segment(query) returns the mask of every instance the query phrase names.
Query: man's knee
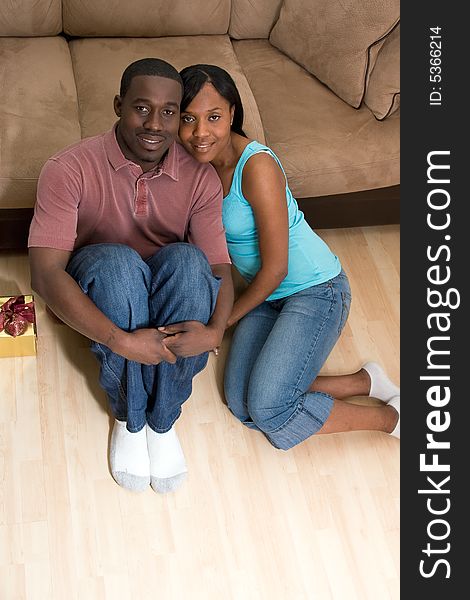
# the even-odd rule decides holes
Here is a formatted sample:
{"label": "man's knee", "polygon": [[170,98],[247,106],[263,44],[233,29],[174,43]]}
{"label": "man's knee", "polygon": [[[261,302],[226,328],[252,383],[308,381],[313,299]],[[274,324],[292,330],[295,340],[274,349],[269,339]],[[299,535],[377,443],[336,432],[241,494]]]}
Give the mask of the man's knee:
{"label": "man's knee", "polygon": [[[175,243],[167,246],[158,251],[148,262],[153,275],[152,291],[156,291],[156,301],[166,301],[172,298],[178,298],[179,307],[185,307],[183,312],[198,315],[193,317],[194,320],[207,321],[214,308],[220,283],[213,275],[206,257],[202,251],[193,245],[182,243]],[[167,297],[161,293],[166,290]]]}
{"label": "man's knee", "polygon": [[132,270],[134,265],[136,266],[143,262],[140,256],[134,249],[122,244],[110,244],[104,243],[85,246],[73,253],[68,265],[67,270],[74,276],[78,276],[82,278],[90,275],[95,276],[103,272],[109,272],[110,270],[127,271]]}
{"label": "man's knee", "polygon": [[122,244],[99,244],[95,246],[96,252],[94,256],[94,259],[98,267],[106,269],[112,268],[116,268],[120,270],[127,270],[131,272],[136,268],[141,267],[143,262],[138,252],[129,246]]}
{"label": "man's knee", "polygon": [[185,271],[195,273],[201,271],[207,271],[210,267],[204,252],[197,247],[191,244],[182,242],[178,242],[167,245],[160,249],[149,262],[150,266],[155,269],[165,268],[173,272],[178,271]]}
{"label": "man's knee", "polygon": [[79,249],[72,257],[66,270],[77,282],[85,293],[89,295],[99,306],[109,304],[119,305],[120,311],[129,304],[129,300],[145,293],[148,285],[149,273],[148,268],[137,252],[128,246],[120,244],[96,244]]}

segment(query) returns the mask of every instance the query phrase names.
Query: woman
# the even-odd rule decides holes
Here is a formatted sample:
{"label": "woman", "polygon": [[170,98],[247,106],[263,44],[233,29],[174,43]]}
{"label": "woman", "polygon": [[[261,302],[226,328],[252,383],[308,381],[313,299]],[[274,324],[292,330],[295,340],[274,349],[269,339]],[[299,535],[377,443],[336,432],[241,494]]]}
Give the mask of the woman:
{"label": "woman", "polygon": [[[212,65],[194,65],[181,70],[184,87],[179,135],[183,145],[199,162],[211,162],[221,179],[224,195],[223,218],[230,255],[234,265],[249,285],[234,304],[228,326],[237,323],[225,371],[225,393],[229,408],[240,421],[249,427],[262,431],[274,447],[287,450],[313,435],[355,430],[380,430],[399,437],[399,389],[391,382],[378,364],[369,362],[357,373],[335,377],[317,376],[338,338],[349,314],[350,290],[348,281],[339,260],[307,224],[290,191],[279,159],[269,148],[247,138],[243,131],[243,107],[235,84],[227,71]],[[345,398],[359,395],[369,395],[384,401],[382,406],[360,406],[340,401]]]}

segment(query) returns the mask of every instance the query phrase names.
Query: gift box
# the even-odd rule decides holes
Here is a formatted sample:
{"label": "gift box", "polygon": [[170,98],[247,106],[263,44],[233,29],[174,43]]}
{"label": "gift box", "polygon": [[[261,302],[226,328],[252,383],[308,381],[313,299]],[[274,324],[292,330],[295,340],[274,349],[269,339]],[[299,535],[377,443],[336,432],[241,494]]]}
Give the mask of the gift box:
{"label": "gift box", "polygon": [[31,294],[22,296],[0,296],[0,358],[9,357],[19,357],[35,355],[37,350],[37,336],[35,319],[34,314],[34,298]]}

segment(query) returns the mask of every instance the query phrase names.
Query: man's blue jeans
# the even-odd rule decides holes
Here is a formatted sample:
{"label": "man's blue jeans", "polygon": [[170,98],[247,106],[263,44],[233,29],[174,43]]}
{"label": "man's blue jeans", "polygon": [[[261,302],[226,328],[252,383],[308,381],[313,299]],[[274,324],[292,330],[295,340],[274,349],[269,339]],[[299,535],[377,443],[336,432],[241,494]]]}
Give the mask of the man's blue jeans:
{"label": "man's blue jeans", "polygon": [[[184,243],[174,243],[162,248],[145,262],[132,248],[118,244],[99,244],[86,246],[74,252],[66,270],[96,305],[115,325],[128,332],[143,328],[156,327],[189,320],[196,320],[206,324],[214,311],[220,282],[213,274],[204,253],[195,246]],[[114,353],[105,345],[93,342],[92,349],[101,364],[100,383],[107,393],[112,411],[116,419],[127,421],[127,429],[132,432],[140,431],[147,422],[154,431],[161,433],[168,431],[181,413],[181,405],[191,394],[193,377],[206,366],[208,356],[207,352],[194,357],[184,358],[178,357],[175,365],[163,361],[157,365],[145,365],[128,360]]]}
{"label": "man's blue jeans", "polygon": [[286,450],[305,440],[321,428],[329,416],[333,405],[333,398],[325,393],[308,391],[339,337],[348,316],[351,299],[349,283],[346,275],[342,271],[337,277],[279,300],[264,302],[241,319],[235,331],[225,370],[225,394],[229,408],[240,421],[249,427],[263,432],[274,447]]}

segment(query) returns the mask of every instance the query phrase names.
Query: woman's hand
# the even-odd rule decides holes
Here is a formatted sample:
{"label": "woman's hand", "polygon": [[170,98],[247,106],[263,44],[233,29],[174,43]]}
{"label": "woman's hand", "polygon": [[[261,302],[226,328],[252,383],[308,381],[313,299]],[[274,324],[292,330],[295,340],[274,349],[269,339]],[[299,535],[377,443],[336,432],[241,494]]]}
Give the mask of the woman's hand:
{"label": "woman's hand", "polygon": [[162,342],[171,352],[177,356],[186,357],[194,356],[217,349],[222,340],[223,332],[214,327],[209,325],[205,325],[199,321],[187,321],[158,328],[159,331],[167,336]]}
{"label": "woman's hand", "polygon": [[226,324],[226,329],[228,329],[237,323],[239,319],[234,315],[232,314],[229,318]]}

